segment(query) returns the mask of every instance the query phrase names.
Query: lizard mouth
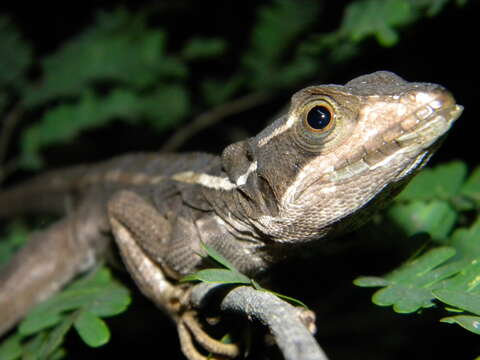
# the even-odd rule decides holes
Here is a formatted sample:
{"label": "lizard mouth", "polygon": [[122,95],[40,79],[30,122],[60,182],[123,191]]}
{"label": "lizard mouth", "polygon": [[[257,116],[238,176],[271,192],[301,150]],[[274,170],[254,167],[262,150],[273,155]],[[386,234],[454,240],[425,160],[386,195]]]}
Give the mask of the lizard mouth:
{"label": "lizard mouth", "polygon": [[399,123],[402,132],[401,136],[396,137],[395,141],[401,148],[413,146],[425,149],[429,147],[447,132],[452,125],[459,117],[463,111],[463,107],[455,103],[453,96],[446,89],[440,88],[430,92],[420,92],[409,94],[408,96],[417,98],[417,102],[423,102],[423,104],[415,111]]}
{"label": "lizard mouth", "polygon": [[[402,116],[396,124],[377,136],[377,139],[371,142],[377,145],[370,150],[366,150],[363,160],[371,166],[375,166],[384,161],[392,155],[404,153],[421,153],[429,149],[440,140],[462,113],[463,109],[462,105],[457,105],[452,95],[447,90],[437,85],[434,89],[430,88],[422,90],[415,89],[404,95],[400,101],[419,104],[414,109]],[[399,112],[404,111],[403,107],[399,106]]]}
{"label": "lizard mouth", "polygon": [[[371,170],[389,163],[392,157],[405,155],[407,158],[414,159],[423,154],[424,155],[432,150],[462,113],[464,107],[456,104],[452,95],[442,87],[428,84],[426,88],[410,90],[399,99],[398,115],[399,119],[393,126],[378,134],[370,141],[371,147],[363,146],[360,152],[352,156],[335,169],[329,176],[330,180],[338,182],[347,180],[360,173]],[[416,103],[415,109],[407,112],[406,107],[401,106],[402,102],[409,104]]]}

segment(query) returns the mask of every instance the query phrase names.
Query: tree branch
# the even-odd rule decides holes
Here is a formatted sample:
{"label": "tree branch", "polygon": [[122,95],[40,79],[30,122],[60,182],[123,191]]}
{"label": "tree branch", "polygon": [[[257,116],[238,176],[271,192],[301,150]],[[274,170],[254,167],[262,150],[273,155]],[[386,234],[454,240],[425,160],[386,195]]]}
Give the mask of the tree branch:
{"label": "tree branch", "polygon": [[[298,309],[268,292],[260,291],[248,286],[239,286],[228,292],[222,300],[220,304],[220,311],[234,313],[245,316],[249,319],[254,319],[267,326],[269,329],[286,360],[328,360],[328,358],[300,318]],[[193,287],[190,300],[193,307],[198,308],[202,308],[206,306],[210,299],[223,284],[213,284],[201,283]]]}
{"label": "tree branch", "polygon": [[192,121],[182,128],[178,129],[172,137],[161,147],[160,151],[165,152],[171,152],[176,150],[189,139],[198,132],[220,121],[226,117],[242,112],[267,101],[272,97],[272,93],[259,92],[249,94],[219,106],[194,118]]}

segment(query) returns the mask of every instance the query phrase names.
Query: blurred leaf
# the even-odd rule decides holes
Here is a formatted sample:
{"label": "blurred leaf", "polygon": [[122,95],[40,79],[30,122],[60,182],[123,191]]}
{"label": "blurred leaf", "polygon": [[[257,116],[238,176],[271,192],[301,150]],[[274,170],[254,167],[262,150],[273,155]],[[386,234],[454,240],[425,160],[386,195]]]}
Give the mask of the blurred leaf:
{"label": "blurred leaf", "polygon": [[0,16],[0,70],[0,87],[7,85],[15,87],[24,86],[25,74],[32,61],[32,51],[30,45],[23,40],[15,26],[4,16]]}
{"label": "blurred leaf", "polygon": [[461,194],[465,195],[471,198],[476,201],[477,204],[480,204],[480,167],[476,167],[465,182],[461,190]]}
{"label": "blurred leaf", "polygon": [[459,256],[464,259],[471,260],[475,258],[480,256],[480,216],[478,216],[474,222],[470,227],[466,228],[460,228],[456,229],[452,235],[450,243],[456,247]]}
{"label": "blurred leaf", "polygon": [[12,360],[16,359],[20,357],[22,353],[21,338],[19,335],[15,335],[10,337],[2,343],[0,345],[0,359],[5,360]]}
{"label": "blurred leaf", "polygon": [[279,66],[277,77],[277,83],[283,87],[287,87],[291,84],[295,84],[301,79],[305,79],[309,77],[317,71],[319,63],[314,59],[310,57],[302,56],[298,56],[287,64],[283,66]]}
{"label": "blurred leaf", "polygon": [[71,311],[79,309],[83,311],[88,311],[97,316],[105,317],[112,316],[125,311],[130,302],[130,298],[127,289],[122,286],[111,279],[111,275],[107,269],[104,268],[92,274],[84,279],[77,280],[61,292],[39,305],[29,313],[19,326],[20,334],[27,335],[35,333],[42,329],[50,327],[56,324],[63,319],[63,314],[67,311]]}
{"label": "blurred leaf", "polygon": [[212,106],[221,104],[225,102],[229,99],[243,86],[246,81],[243,77],[237,74],[233,76],[229,79],[225,81],[215,80],[211,79],[207,79],[202,82],[201,86],[203,95],[207,104]]}
{"label": "blurred leaf", "polygon": [[253,31],[251,43],[251,47],[244,57],[244,65],[252,73],[250,85],[253,88],[269,88],[277,86],[277,77],[282,75],[278,68],[280,61],[294,40],[301,34],[306,31],[313,22],[318,20],[319,6],[318,1],[308,0],[276,0],[269,6],[264,6],[259,10],[257,23]]}
{"label": "blurred leaf", "polygon": [[22,360],[38,360],[39,356],[40,355],[42,350],[42,346],[46,343],[47,335],[45,332],[40,332],[30,340],[24,344],[23,349]]}
{"label": "blurred leaf", "polygon": [[157,84],[161,78],[176,79],[185,78],[188,70],[180,61],[164,53],[165,43],[165,35],[163,31],[155,29],[148,29],[143,15],[133,15],[121,8],[113,12],[99,14],[96,24],[65,44],[61,49],[43,60],[43,80],[40,86],[32,87],[26,96],[25,102],[29,107],[55,98],[83,94],[87,86],[100,81],[108,81],[141,89]]}
{"label": "blurred leaf", "polygon": [[417,200],[448,199],[458,194],[466,178],[467,170],[465,163],[458,161],[454,161],[446,164],[440,165],[432,169],[430,168],[424,169],[417,175],[413,179],[399,195],[396,200],[398,201]]}
{"label": "blurred leaf", "polygon": [[314,1],[310,1],[274,0],[271,6],[265,6],[260,9],[258,13],[258,21],[255,27],[252,37],[252,44],[255,53],[259,58],[273,61],[279,58],[292,41],[317,19],[317,13],[319,9],[318,3]]}
{"label": "blurred leaf", "polygon": [[355,42],[359,42],[370,36],[375,36],[377,40],[382,46],[389,47],[395,45],[399,40],[398,29],[417,20],[424,11],[427,16],[437,16],[449,0],[361,0],[352,2],[348,5],[339,31],[340,37],[346,37]]}
{"label": "blurred leaf", "polygon": [[402,229],[407,236],[411,236],[418,233],[424,232],[430,234],[431,238],[435,240],[442,240],[447,238],[456,222],[458,217],[458,213],[454,207],[459,203],[459,196],[464,186],[465,179],[467,174],[467,168],[465,164],[458,161],[438,166],[432,169],[425,169],[416,176],[398,196],[394,204],[389,210],[388,214],[397,226]]}
{"label": "blurred leaf", "polygon": [[183,86],[171,85],[173,86],[160,88],[147,96],[143,96],[132,91],[121,89],[116,89],[106,96],[101,97],[89,91],[84,94],[76,104],[61,104],[46,113],[40,121],[29,128],[22,134],[21,143],[22,152],[20,162],[24,167],[37,168],[43,164],[39,154],[42,147],[69,141],[83,131],[96,127],[100,127],[116,119],[123,119],[138,122],[144,118],[157,128],[161,129],[171,126],[186,114],[188,109],[188,98]]}
{"label": "blurred leaf", "polygon": [[439,240],[445,239],[451,231],[457,219],[457,213],[446,202],[434,200],[430,202],[414,201],[404,204],[398,203],[391,207],[388,212],[391,219],[408,237],[423,232],[428,233],[432,239]]}
{"label": "blurred leaf", "polygon": [[427,11],[428,16],[433,16],[431,17],[438,15],[444,7],[450,1],[448,0],[435,0],[429,2],[431,3]]}
{"label": "blurred leaf", "polygon": [[105,344],[109,341],[110,337],[110,332],[107,326],[104,321],[90,311],[82,311],[80,315],[75,319],[74,326],[85,343],[92,347],[97,347],[101,346]]}
{"label": "blurred leaf", "polygon": [[190,110],[189,96],[186,90],[183,86],[173,84],[169,86],[160,87],[147,96],[139,100],[140,110],[142,115],[148,123],[152,125],[155,129],[162,130],[172,127],[181,119],[187,116]]}
{"label": "blurred leaf", "polygon": [[18,250],[20,246],[24,244],[27,238],[28,230],[23,223],[19,222],[13,222],[8,226],[7,233],[6,237],[0,241],[0,267],[8,261],[14,253]]}
{"label": "blurred leaf", "polygon": [[353,41],[358,42],[369,36],[374,35],[382,46],[391,46],[398,42],[399,36],[395,29],[396,27],[405,25],[415,20],[417,15],[409,1],[405,0],[364,0],[352,2],[347,8],[340,30],[342,32],[349,35]]}
{"label": "blurred leaf", "polygon": [[187,43],[183,50],[181,54],[183,58],[189,61],[194,60],[205,59],[213,57],[222,55],[225,51],[226,47],[226,43],[223,39],[215,38],[204,38],[194,37]]}
{"label": "blurred leaf", "polygon": [[61,313],[47,312],[45,313],[38,313],[33,317],[29,317],[25,318],[20,325],[19,332],[23,335],[30,335],[35,333],[46,328],[49,328],[61,322],[62,318]]}
{"label": "blurred leaf", "polygon": [[47,335],[40,348],[40,350],[37,354],[40,359],[48,359],[62,344],[65,336],[68,331],[71,327],[76,316],[76,314],[72,314],[65,317],[61,323],[57,326]]}

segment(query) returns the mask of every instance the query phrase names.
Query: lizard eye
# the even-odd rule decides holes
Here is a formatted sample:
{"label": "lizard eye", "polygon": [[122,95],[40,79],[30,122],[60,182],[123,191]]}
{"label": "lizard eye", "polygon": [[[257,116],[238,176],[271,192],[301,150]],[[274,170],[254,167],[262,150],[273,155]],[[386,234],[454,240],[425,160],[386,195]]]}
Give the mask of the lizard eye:
{"label": "lizard eye", "polygon": [[336,127],[337,120],[335,112],[336,106],[326,99],[318,99],[306,104],[301,110],[299,115],[300,119],[297,123],[295,130],[296,139],[300,146],[307,150],[315,152],[322,148],[336,136],[332,130]]}
{"label": "lizard eye", "polygon": [[331,110],[328,106],[320,105],[316,106],[309,110],[307,116],[305,117],[305,121],[307,128],[312,131],[317,132],[323,132],[329,129],[333,123],[333,115]]}

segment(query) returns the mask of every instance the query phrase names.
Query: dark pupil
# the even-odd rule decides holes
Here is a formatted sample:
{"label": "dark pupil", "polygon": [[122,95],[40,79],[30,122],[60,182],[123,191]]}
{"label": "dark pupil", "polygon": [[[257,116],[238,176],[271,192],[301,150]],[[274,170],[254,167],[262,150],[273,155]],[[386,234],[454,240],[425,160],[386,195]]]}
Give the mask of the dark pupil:
{"label": "dark pupil", "polygon": [[317,130],[321,130],[328,126],[331,120],[331,114],[329,110],[325,107],[323,106],[316,106],[310,110],[307,116],[307,121],[310,127]]}

